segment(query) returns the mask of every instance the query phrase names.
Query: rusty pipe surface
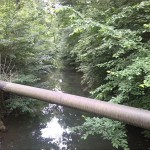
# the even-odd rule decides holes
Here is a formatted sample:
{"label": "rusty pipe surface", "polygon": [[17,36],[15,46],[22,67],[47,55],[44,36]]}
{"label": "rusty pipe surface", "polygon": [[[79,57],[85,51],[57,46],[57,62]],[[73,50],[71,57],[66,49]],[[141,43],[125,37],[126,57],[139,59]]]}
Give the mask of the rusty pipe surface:
{"label": "rusty pipe surface", "polygon": [[2,81],[0,81],[0,90],[1,90],[12,93],[37,99],[51,103],[54,103],[74,108],[80,109],[80,110],[89,112],[93,113],[123,122],[129,124],[139,127],[147,129],[150,129],[150,111],[142,109],[126,106],[98,100],[82,97],[64,93],[61,93],[44,89],[23,85],[13,83]]}

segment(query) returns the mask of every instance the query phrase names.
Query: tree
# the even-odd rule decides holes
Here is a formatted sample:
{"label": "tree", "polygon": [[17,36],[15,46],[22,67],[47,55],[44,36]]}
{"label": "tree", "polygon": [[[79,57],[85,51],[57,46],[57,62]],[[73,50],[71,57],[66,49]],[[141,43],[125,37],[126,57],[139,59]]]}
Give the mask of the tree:
{"label": "tree", "polygon": [[[54,28],[53,24],[55,23],[55,15],[51,13],[47,10],[53,9],[51,7],[47,6],[47,4],[42,1],[32,0],[27,1],[25,0],[16,1],[16,0],[11,1],[11,0],[1,1],[0,10],[0,43],[1,65],[1,71],[2,75],[0,76],[1,80],[10,80],[16,82],[33,85],[38,79],[37,75],[39,70],[45,66],[45,61],[42,60],[49,58],[49,60],[45,67],[49,68],[53,68],[57,65],[55,64],[56,54],[55,56],[56,45],[54,37]],[[10,109],[14,109],[18,108],[22,110],[22,111],[27,110],[31,111],[33,109],[29,107],[33,105],[33,101],[28,101],[24,100],[20,101],[20,98],[16,97],[14,102],[11,98],[11,102],[7,105]],[[13,76],[16,75],[16,69],[17,71],[17,76]]]}
{"label": "tree", "polygon": [[[87,84],[91,93],[95,98],[108,101],[115,103],[127,104],[133,106],[141,108],[150,109],[149,101],[150,97],[150,77],[149,79],[150,71],[150,62],[149,43],[150,27],[149,25],[150,1],[117,1],[117,3],[113,3],[109,9],[107,3],[102,11],[98,11],[98,6],[102,5],[101,0],[91,4],[90,1],[83,1],[90,4],[84,6],[82,11],[80,11],[79,6],[65,7],[60,9],[61,14],[58,13],[58,19],[62,14],[66,16],[60,18],[61,22],[60,23],[64,29],[65,40],[64,38],[62,43],[66,45],[65,57],[73,63],[77,64],[77,67],[79,71],[83,72],[83,82]],[[115,147],[120,147],[127,148],[127,142],[125,132],[125,128],[119,123],[105,119],[95,118],[91,119],[86,117],[86,121],[81,127],[74,128],[85,132],[84,137],[87,137],[87,135],[97,133],[102,134],[104,138],[110,139]],[[114,131],[119,129],[120,135],[116,137]],[[112,127],[111,131],[107,131],[107,125]],[[99,129],[105,125],[103,132]],[[118,138],[114,141],[113,137]]]}

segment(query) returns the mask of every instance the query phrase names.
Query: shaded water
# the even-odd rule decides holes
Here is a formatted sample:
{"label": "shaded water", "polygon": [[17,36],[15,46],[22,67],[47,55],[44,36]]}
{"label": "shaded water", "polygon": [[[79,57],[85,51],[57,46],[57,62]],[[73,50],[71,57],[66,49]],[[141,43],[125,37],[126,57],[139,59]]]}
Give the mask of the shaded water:
{"label": "shaded water", "polygon": [[[83,121],[82,115],[86,114],[81,111],[61,106],[53,104],[47,104],[43,107],[41,107],[41,113],[37,117],[31,118],[26,116],[22,116],[15,118],[8,118],[6,124],[8,128],[8,132],[1,135],[1,139],[2,143],[0,143],[0,150],[113,150],[110,141],[104,140],[99,136],[91,136],[85,141],[80,138],[81,134],[80,133],[72,134],[70,131],[70,127],[73,127],[77,125],[80,125]],[[53,90],[60,92],[64,92],[79,95],[86,96],[88,93],[84,93],[80,84],[80,74],[76,73],[73,70],[67,69],[61,71],[57,70],[54,74],[43,75],[42,84],[41,82],[40,87],[46,87]],[[131,127],[128,127],[129,133],[130,135],[128,140],[131,148],[131,150],[146,150],[150,145],[148,140],[141,137],[139,133],[137,132],[139,129]]]}

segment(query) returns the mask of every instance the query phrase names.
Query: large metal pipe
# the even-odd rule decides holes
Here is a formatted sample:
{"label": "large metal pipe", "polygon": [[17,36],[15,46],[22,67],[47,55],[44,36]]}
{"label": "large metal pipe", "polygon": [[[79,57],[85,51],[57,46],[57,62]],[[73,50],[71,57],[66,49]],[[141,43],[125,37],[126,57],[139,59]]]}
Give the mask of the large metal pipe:
{"label": "large metal pipe", "polygon": [[61,93],[53,91],[37,88],[29,86],[22,85],[8,82],[0,81],[0,90],[13,93],[20,95],[29,97],[33,98],[52,103],[54,103],[79,109],[85,111],[93,113],[123,122],[129,124],[147,129],[150,129],[150,111],[131,107],[112,103],[93,99],[69,94]]}

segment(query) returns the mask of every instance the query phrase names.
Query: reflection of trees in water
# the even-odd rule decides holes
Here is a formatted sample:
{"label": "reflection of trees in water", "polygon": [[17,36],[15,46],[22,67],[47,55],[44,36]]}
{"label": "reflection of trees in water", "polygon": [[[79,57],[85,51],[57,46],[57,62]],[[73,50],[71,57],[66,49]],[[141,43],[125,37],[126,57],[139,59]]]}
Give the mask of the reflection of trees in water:
{"label": "reflection of trees in water", "polygon": [[[9,122],[8,126],[8,130],[7,134],[3,134],[3,137],[2,146],[1,150],[42,150],[40,149],[48,150],[52,149],[59,150],[59,148],[55,143],[51,143],[52,140],[50,139],[43,139],[41,136],[41,131],[40,133],[41,128],[47,127],[46,126],[47,119],[48,118],[40,116],[42,117],[32,118],[24,117],[12,118]],[[17,128],[16,126],[17,124]]]}
{"label": "reflection of trees in water", "polygon": [[[48,105],[50,106],[45,109],[45,110],[49,111],[49,115],[50,113],[53,117],[57,117],[59,119],[58,121],[62,128],[65,129],[70,128],[68,127],[73,127],[82,123],[83,121],[82,117],[80,116],[83,115],[83,112],[75,110],[76,109],[72,109],[70,108],[64,107],[57,105]],[[64,147],[64,150],[70,150],[68,149],[72,150],[76,149],[74,148],[80,149],[80,148],[83,143],[84,146],[86,142],[80,139],[81,137],[81,135],[79,134],[75,134],[68,132],[70,133],[64,132],[63,131],[61,142],[62,143],[65,145],[67,145],[67,148],[65,149]]]}

